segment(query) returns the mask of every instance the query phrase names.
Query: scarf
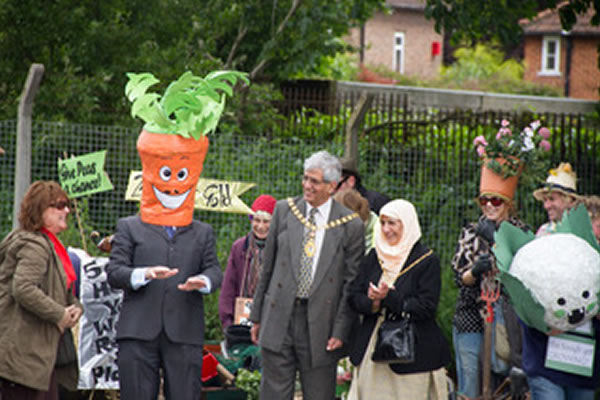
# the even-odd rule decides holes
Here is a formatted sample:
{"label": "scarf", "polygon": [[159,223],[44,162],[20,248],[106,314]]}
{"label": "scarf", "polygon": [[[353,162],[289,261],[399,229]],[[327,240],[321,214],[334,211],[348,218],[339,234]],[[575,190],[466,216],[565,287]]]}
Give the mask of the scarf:
{"label": "scarf", "polygon": [[[390,202],[382,207],[379,214],[380,218],[376,223],[374,230],[374,238],[375,248],[383,271],[380,281],[384,281],[386,284],[391,285],[395,282],[398,274],[404,265],[412,249],[421,237],[421,230],[417,214],[413,204],[408,201],[402,199],[398,199]],[[399,242],[394,245],[390,245],[383,234],[380,221],[382,215],[401,221],[403,226],[402,235]]]}
{"label": "scarf", "polygon": [[60,260],[67,278],[67,287],[74,291],[74,285],[72,288],[72,284],[76,279],[76,274],[73,267],[72,263],[69,257],[66,249],[60,241],[54,234],[44,227],[39,230],[43,233],[49,238],[53,245],[54,249]]}
{"label": "scarf", "polygon": [[246,258],[245,256],[243,283],[239,294],[243,297],[253,297],[255,289],[259,279],[263,261],[263,250],[266,243],[266,239],[259,239],[251,232],[248,239],[248,247],[246,251]]}

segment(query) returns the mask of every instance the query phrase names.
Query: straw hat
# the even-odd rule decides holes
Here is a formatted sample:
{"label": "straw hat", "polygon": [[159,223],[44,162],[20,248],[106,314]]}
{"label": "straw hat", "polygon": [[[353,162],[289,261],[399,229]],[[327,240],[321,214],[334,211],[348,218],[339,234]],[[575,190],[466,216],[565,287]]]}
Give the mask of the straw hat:
{"label": "straw hat", "polygon": [[549,171],[549,174],[543,186],[533,192],[533,196],[539,201],[543,201],[545,196],[549,193],[554,191],[559,192],[577,199],[577,196],[576,182],[577,178],[576,174],[573,170],[571,164],[567,162],[561,162],[558,167]]}

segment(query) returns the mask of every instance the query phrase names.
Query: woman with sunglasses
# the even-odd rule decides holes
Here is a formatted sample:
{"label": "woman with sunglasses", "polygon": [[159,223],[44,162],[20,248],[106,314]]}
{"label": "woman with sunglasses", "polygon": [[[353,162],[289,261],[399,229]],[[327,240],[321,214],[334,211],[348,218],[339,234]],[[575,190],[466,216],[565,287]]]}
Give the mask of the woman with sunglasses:
{"label": "woman with sunglasses", "polygon": [[[481,314],[486,305],[482,298],[482,293],[493,294],[497,293],[497,284],[494,278],[495,270],[495,259],[491,249],[494,242],[494,233],[502,221],[506,221],[522,229],[527,229],[524,223],[515,217],[513,198],[516,187],[516,178],[513,186],[496,175],[491,177],[481,175],[480,194],[477,201],[482,213],[477,222],[469,223],[462,229],[458,242],[457,250],[452,261],[452,266],[455,276],[455,281],[459,290],[453,322],[453,339],[455,352],[458,387],[457,391],[460,399],[473,399],[481,395],[481,374],[482,345],[484,338],[484,320]],[[492,352],[492,371],[505,375],[508,371],[508,365],[496,358],[494,346]],[[496,320],[502,320],[502,301],[498,301],[495,308]]]}
{"label": "woman with sunglasses", "polygon": [[4,400],[27,400],[58,399],[58,383],[70,389],[76,390],[78,375],[77,360],[73,341],[64,340],[83,312],[72,291],[76,275],[66,250],[56,235],[67,229],[67,217],[70,211],[70,204],[67,196],[58,183],[50,181],[37,181],[30,186],[22,201],[19,217],[19,228],[10,233],[0,244],[0,397]]}

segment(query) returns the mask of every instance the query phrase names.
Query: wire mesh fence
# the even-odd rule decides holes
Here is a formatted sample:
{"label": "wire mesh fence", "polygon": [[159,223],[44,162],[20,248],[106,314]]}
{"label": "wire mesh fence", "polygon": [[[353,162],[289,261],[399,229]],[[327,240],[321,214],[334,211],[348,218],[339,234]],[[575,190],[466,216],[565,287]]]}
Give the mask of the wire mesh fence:
{"label": "wire mesh fence", "polygon": [[[482,133],[482,129],[497,129],[502,118],[510,118],[515,125],[532,115],[495,112],[478,113],[452,110],[408,110],[399,99],[380,99],[371,106],[359,138],[359,169],[365,187],[387,194],[391,198],[405,198],[414,203],[419,215],[425,242],[438,253],[447,275],[461,225],[478,217],[479,210],[474,200],[478,193],[479,165],[472,143],[475,136]],[[202,177],[256,183],[255,187],[240,196],[248,206],[258,194],[267,193],[280,199],[301,194],[301,178],[303,171],[303,160],[313,152],[324,149],[340,157],[344,152],[344,130],[357,97],[340,100],[336,116],[325,116],[311,110],[298,112],[288,117],[281,133],[265,132],[263,136],[245,136],[222,132],[211,137]],[[44,122],[33,123],[32,179],[58,180],[57,159],[72,155],[76,156],[107,149],[105,168],[114,186],[114,191],[95,194],[79,200],[77,207],[81,217],[81,227],[86,239],[94,229],[104,235],[113,233],[118,218],[137,213],[139,204],[124,199],[130,171],[142,169],[135,146],[139,130],[126,127]],[[600,186],[600,135],[597,123],[583,116],[547,115],[539,116],[553,133],[551,164],[556,165],[560,161],[571,161],[578,174],[578,192],[590,194],[598,193]],[[15,156],[16,120],[0,121],[0,144],[6,152],[0,156],[0,235],[6,235],[12,226]],[[230,247],[234,240],[249,231],[249,220],[245,215],[196,211],[196,217],[212,225],[216,232],[219,260],[225,266]],[[530,196],[534,188],[521,186],[517,192],[516,203],[519,216],[532,227],[538,227],[546,219],[543,207]],[[73,218],[63,239],[69,246],[82,247],[81,236],[76,222]],[[446,322],[448,332],[452,315],[441,315],[439,319]],[[444,290],[441,297],[455,298],[454,290]]]}

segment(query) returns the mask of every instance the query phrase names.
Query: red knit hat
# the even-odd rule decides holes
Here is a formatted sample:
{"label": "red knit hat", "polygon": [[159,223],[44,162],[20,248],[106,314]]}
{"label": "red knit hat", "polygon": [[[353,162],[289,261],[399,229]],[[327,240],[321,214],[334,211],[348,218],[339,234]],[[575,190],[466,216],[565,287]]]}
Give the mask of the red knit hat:
{"label": "red knit hat", "polygon": [[276,200],[273,196],[263,194],[257,197],[253,203],[251,208],[254,212],[263,211],[271,215],[272,215],[276,204]]}

